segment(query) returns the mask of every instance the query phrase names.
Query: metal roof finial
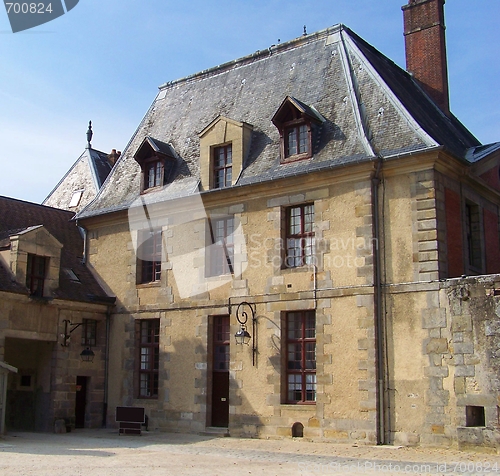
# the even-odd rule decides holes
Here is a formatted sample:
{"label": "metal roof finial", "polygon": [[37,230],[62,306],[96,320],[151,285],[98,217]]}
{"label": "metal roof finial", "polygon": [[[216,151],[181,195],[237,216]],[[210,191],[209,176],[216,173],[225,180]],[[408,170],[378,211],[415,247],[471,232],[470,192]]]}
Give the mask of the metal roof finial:
{"label": "metal roof finial", "polygon": [[307,35],[306,26],[305,24],[303,27],[303,36],[306,36]]}
{"label": "metal roof finial", "polygon": [[86,135],[87,135],[87,139],[88,145],[87,143],[87,148],[91,148],[91,140],[93,135],[92,128],[92,124],[90,120],[89,123],[88,129]]}

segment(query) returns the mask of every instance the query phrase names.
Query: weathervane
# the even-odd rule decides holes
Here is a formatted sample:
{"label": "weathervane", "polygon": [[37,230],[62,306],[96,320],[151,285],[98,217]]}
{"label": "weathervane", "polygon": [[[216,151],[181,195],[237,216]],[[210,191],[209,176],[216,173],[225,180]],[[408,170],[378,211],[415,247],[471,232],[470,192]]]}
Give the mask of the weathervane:
{"label": "weathervane", "polygon": [[87,143],[88,141],[87,148],[91,149],[91,140],[93,135],[92,128],[92,124],[90,120],[89,123],[88,129],[86,134],[87,136]]}

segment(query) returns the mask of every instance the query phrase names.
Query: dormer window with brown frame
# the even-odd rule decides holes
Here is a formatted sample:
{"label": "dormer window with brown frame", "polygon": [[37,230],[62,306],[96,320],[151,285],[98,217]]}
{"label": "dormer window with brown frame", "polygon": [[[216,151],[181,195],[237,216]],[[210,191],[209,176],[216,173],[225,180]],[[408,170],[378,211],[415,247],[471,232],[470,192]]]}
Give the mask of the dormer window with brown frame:
{"label": "dormer window with brown frame", "polygon": [[215,147],[213,150],[213,180],[214,188],[224,188],[232,185],[232,144],[228,144],[220,147]]}
{"label": "dormer window with brown frame", "polygon": [[163,160],[150,159],[150,160],[145,162],[144,183],[143,190],[149,189],[163,185],[164,179],[164,165]]}
{"label": "dormer window with brown frame", "polygon": [[243,165],[250,149],[253,128],[250,124],[238,121],[222,116],[218,116],[199,133],[200,143],[200,168],[201,190],[223,189],[235,185],[243,169]]}
{"label": "dormer window with brown frame", "polygon": [[301,160],[308,159],[313,156],[315,139],[321,125],[325,120],[315,109],[288,95],[273,116],[272,121],[279,131],[280,135],[281,163],[286,163]]}
{"label": "dormer window with brown frame", "polygon": [[27,270],[26,275],[26,285],[29,290],[31,296],[42,297],[44,296],[44,282],[45,282],[48,258],[32,254],[28,254]]}
{"label": "dormer window with brown frame", "polygon": [[174,150],[170,145],[150,137],[146,137],[134,155],[134,159],[138,162],[141,167],[141,194],[162,187],[172,179],[173,172],[176,162]]}

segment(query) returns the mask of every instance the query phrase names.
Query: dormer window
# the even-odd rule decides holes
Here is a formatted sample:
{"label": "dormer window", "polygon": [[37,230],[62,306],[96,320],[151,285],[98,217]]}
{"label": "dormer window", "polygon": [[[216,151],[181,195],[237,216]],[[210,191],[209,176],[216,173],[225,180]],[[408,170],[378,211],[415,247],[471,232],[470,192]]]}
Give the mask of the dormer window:
{"label": "dormer window", "polygon": [[280,135],[281,153],[281,163],[286,163],[299,160],[308,159],[313,156],[313,145],[319,126],[326,120],[313,108],[292,97],[287,96],[273,117],[272,121],[279,131]]}
{"label": "dormer window", "polygon": [[164,177],[164,166],[162,160],[154,160],[145,164],[145,169],[144,178],[145,176],[144,190],[145,190],[163,185]]}
{"label": "dormer window", "polygon": [[141,194],[163,186],[171,180],[176,162],[174,150],[170,145],[150,137],[146,137],[137,151],[134,157],[141,167]]}
{"label": "dormer window", "polygon": [[232,145],[231,144],[214,148],[214,157],[213,161],[214,165],[213,169],[213,178],[214,188],[222,188],[231,186],[232,182]]}
{"label": "dormer window", "polygon": [[234,186],[243,169],[243,165],[250,149],[251,140],[253,127],[249,124],[221,116],[218,116],[199,133],[200,141],[200,164],[201,186],[202,190],[219,189]]}
{"label": "dormer window", "polygon": [[310,135],[309,128],[304,124],[299,124],[286,127],[285,132],[285,158],[301,154],[307,154],[310,149],[309,143]]}
{"label": "dormer window", "polygon": [[47,263],[48,259],[45,257],[32,254],[28,254],[27,270],[26,275],[26,285],[30,292],[30,295],[39,297],[43,297],[44,293],[44,284],[46,275]]}

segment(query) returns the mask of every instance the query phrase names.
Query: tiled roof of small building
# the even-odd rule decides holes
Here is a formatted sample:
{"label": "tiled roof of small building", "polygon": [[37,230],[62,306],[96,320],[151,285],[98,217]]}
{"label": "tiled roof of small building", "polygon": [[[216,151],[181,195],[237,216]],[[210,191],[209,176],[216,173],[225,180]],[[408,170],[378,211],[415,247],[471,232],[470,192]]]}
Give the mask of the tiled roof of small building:
{"label": "tiled roof of small building", "polygon": [[[61,252],[60,274],[59,287],[54,297],[69,300],[87,302],[110,302],[110,299],[100,286],[88,268],[82,263],[83,251],[83,238],[73,218],[75,213],[6,197],[0,197],[0,235],[1,245],[7,245],[8,237],[41,225],[63,245]],[[7,270],[0,261],[0,291],[5,291],[28,294],[28,289],[21,283],[17,283],[8,269]],[[63,269],[71,269],[78,278],[78,283],[71,279]]]}
{"label": "tiled roof of small building", "polygon": [[95,178],[97,182],[97,189],[100,189],[110,172],[112,168],[112,166],[108,158],[108,154],[91,148],[87,149],[90,157],[93,163],[93,171],[95,174]]}
{"label": "tiled roof of small building", "polygon": [[[229,63],[161,86],[157,96],[95,200],[78,215],[84,217],[125,209],[132,205],[140,193],[140,165],[132,158],[146,136],[167,144],[175,151],[177,158],[176,177],[161,190],[142,196],[145,203],[156,202],[194,193],[200,178],[200,143],[198,134],[219,115],[253,125],[251,146],[236,186],[246,185],[363,161],[373,160],[442,146],[457,157],[465,160],[467,149],[481,145],[454,116],[448,117],[429,99],[411,76],[343,25],[337,26],[293,40]],[[270,120],[288,95],[307,108],[313,108],[324,118],[311,159],[281,165],[279,132]]]}

